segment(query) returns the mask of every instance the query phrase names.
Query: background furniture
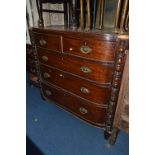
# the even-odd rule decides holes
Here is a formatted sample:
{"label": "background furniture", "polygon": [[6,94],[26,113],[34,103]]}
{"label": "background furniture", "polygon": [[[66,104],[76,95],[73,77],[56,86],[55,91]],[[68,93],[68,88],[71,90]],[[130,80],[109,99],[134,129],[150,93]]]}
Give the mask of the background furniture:
{"label": "background furniture", "polygon": [[[103,29],[107,28],[111,29],[111,31],[115,30],[115,32],[128,32],[129,30],[129,12],[128,8],[129,2],[128,0],[117,0],[119,1],[111,0],[97,0],[99,1],[93,0],[79,0],[81,1],[73,0],[57,0],[59,1],[51,0],[37,0],[37,5],[39,16],[39,25],[37,26],[43,27],[44,25],[43,16],[43,12],[45,12],[64,13],[64,25],[72,29],[76,29],[80,28],[82,30],[86,30],[86,31],[98,29]],[[49,3],[53,4],[55,3],[59,3],[64,5],[64,11],[52,10],[47,9],[43,9],[43,4],[46,4],[44,3]]]}
{"label": "background furniture", "polygon": [[[69,0],[36,0],[37,8],[39,15],[39,19],[38,23],[40,27],[43,27],[44,26],[43,13],[43,12],[56,13],[63,13],[64,15],[64,21],[65,25],[68,25],[69,23]],[[43,4],[47,4],[46,3],[56,4],[55,3],[63,4],[64,8],[64,10],[62,11],[58,10],[44,9],[43,8]]]}

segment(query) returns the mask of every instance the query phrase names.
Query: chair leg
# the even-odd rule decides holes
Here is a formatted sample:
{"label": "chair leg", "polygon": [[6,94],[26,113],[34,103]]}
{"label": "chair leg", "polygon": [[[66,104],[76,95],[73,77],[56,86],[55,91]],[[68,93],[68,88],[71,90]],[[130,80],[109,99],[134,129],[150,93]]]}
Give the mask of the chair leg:
{"label": "chair leg", "polygon": [[92,30],[96,29],[95,28],[96,18],[96,13],[97,1],[95,0],[93,2],[93,8],[92,21]]}
{"label": "chair leg", "polygon": [[43,27],[44,25],[43,17],[42,8],[42,2],[41,4],[40,0],[36,0],[37,8],[39,17],[38,24],[39,27]]}
{"label": "chair leg", "polygon": [[86,25],[85,30],[88,31],[90,30],[91,26],[91,22],[90,9],[90,0],[86,0],[86,9],[87,13],[86,18]]}
{"label": "chair leg", "polygon": [[108,139],[108,143],[111,145],[113,145],[116,141],[117,136],[119,132],[119,130],[116,126],[115,129],[114,127],[112,133]]}
{"label": "chair leg", "polygon": [[70,28],[73,29],[77,29],[77,23],[76,14],[77,0],[71,0],[71,6],[70,7],[71,11],[71,15]]}
{"label": "chair leg", "polygon": [[64,24],[65,26],[68,25],[68,18],[67,14],[68,12],[67,7],[67,3],[65,2],[63,3],[64,9]]}
{"label": "chair leg", "polygon": [[68,23],[67,24],[69,28],[70,20],[70,4],[71,3],[67,2],[67,19]]}
{"label": "chair leg", "polygon": [[43,101],[45,101],[46,100],[42,92],[40,90],[40,94]]}

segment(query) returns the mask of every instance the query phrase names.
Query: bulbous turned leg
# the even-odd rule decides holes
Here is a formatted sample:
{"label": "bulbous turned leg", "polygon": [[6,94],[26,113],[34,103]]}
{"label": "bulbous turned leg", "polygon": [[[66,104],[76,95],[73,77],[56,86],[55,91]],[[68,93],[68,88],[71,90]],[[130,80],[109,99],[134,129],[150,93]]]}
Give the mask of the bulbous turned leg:
{"label": "bulbous turned leg", "polygon": [[104,137],[107,141],[111,135],[112,134],[110,134],[106,131],[104,131]]}

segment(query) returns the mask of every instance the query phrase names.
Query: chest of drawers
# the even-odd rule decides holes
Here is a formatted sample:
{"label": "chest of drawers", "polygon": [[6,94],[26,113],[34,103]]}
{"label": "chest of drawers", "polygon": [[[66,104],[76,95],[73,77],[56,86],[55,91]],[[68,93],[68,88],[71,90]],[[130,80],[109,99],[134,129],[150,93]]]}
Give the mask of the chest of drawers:
{"label": "chest of drawers", "polygon": [[109,134],[111,133],[114,114],[116,108],[120,84],[121,84],[121,78],[125,61],[125,52],[128,47],[128,43],[126,38],[122,36],[120,37],[115,34],[111,34],[103,32],[84,32],[72,31],[63,29],[41,28],[33,28],[32,31],[36,49],[37,51],[37,57],[39,62],[41,91],[43,95],[47,100],[51,101],[59,106],[69,112],[88,123],[98,127],[102,128]]}

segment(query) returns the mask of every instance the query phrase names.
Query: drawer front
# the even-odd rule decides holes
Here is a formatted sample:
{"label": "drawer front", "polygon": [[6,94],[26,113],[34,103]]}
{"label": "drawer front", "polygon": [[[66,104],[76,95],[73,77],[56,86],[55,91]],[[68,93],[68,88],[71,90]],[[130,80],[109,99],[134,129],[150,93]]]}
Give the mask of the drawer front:
{"label": "drawer front", "polygon": [[47,35],[39,34],[34,34],[35,42],[38,47],[45,48],[49,50],[60,51],[61,51],[61,36],[57,35],[49,35],[51,36]]}
{"label": "drawer front", "polygon": [[64,36],[63,41],[63,52],[69,53],[74,55],[78,55],[79,56],[91,59],[103,61],[114,61],[114,53],[115,43],[113,42],[98,41],[91,39],[93,40],[85,40],[80,38],[80,39],[65,38]]}
{"label": "drawer front", "polygon": [[67,55],[55,52],[51,52],[51,53],[43,51],[44,50],[38,50],[38,54],[40,62],[50,66],[52,66],[65,71],[78,75],[84,78],[90,79],[91,80],[99,82],[97,83],[109,84],[111,83],[113,71],[113,66],[111,65],[103,65],[99,63],[95,63],[90,61],[88,61],[81,59],[76,58],[71,56],[67,56]]}
{"label": "drawer front", "polygon": [[105,108],[101,108],[94,106],[90,105],[89,102],[86,102],[81,99],[75,97],[65,92],[54,87],[51,87],[43,83],[41,84],[43,92],[43,93],[46,98],[55,102],[62,107],[68,111],[69,111],[81,118],[98,126],[101,126],[102,128],[104,121],[105,123],[106,114],[106,110]]}
{"label": "drawer front", "polygon": [[40,68],[41,72],[42,79],[60,87],[77,95],[91,101],[96,103],[94,104],[99,104],[104,105],[102,104],[107,104],[107,103],[109,99],[110,93],[110,89],[108,88],[101,87],[87,81],[88,80],[83,80],[74,76],[63,72],[59,70],[46,67],[42,65]]}

